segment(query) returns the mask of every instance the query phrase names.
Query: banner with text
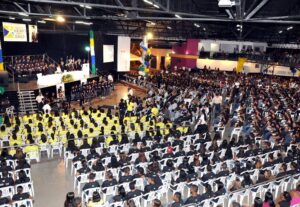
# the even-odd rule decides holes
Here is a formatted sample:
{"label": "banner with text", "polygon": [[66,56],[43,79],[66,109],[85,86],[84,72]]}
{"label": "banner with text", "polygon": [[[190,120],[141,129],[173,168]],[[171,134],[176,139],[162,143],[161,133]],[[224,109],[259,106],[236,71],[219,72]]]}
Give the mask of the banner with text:
{"label": "banner with text", "polygon": [[3,33],[4,41],[9,42],[27,42],[27,35],[26,24],[13,23],[7,22],[3,22]]}
{"label": "banner with text", "polygon": [[130,37],[120,36],[118,36],[118,55],[117,60],[118,58],[117,65],[117,71],[120,72],[126,72],[130,71],[130,51],[131,47],[130,42],[131,42]]}

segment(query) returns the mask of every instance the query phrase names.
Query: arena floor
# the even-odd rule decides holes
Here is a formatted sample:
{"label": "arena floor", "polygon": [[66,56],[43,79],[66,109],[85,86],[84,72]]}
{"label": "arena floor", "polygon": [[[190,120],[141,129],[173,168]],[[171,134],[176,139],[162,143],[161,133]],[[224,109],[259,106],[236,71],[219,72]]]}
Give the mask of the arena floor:
{"label": "arena floor", "polygon": [[[35,197],[34,204],[35,207],[56,207],[63,206],[65,199],[66,193],[70,191],[74,191],[73,184],[73,177],[70,173],[70,167],[67,169],[65,168],[63,158],[61,158],[57,155],[55,159],[49,160],[45,157],[40,163],[32,164],[32,171],[31,171],[34,184]],[[103,105],[117,105],[121,98],[127,98],[128,92],[128,86],[121,84],[116,84],[114,90],[111,95],[103,99],[97,98],[92,101],[92,106]],[[134,95],[144,97],[146,93],[141,90],[134,89]],[[79,107],[79,103],[75,103],[71,105],[77,108]]]}

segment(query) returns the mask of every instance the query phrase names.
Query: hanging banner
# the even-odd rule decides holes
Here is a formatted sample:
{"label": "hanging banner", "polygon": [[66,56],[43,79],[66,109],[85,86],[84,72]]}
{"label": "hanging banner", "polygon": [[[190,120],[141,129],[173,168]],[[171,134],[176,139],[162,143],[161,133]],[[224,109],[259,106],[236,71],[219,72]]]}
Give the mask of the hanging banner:
{"label": "hanging banner", "polygon": [[3,22],[3,33],[4,41],[7,42],[27,42],[27,35],[26,24],[12,23],[7,22]]}
{"label": "hanging banner", "polygon": [[29,35],[29,42],[38,43],[38,30],[37,25],[28,25]]}
{"label": "hanging banner", "polygon": [[96,68],[95,55],[94,40],[94,32],[91,30],[89,34],[90,34],[90,47],[91,63],[91,70],[93,75],[96,75]]}
{"label": "hanging banner", "polygon": [[126,72],[130,71],[130,44],[131,42],[130,37],[120,36],[118,36],[118,49],[117,66],[117,71],[120,72]]}
{"label": "hanging banner", "polygon": [[239,57],[238,59],[236,71],[238,73],[242,72],[243,70],[244,63],[247,61],[247,58],[243,58]]}

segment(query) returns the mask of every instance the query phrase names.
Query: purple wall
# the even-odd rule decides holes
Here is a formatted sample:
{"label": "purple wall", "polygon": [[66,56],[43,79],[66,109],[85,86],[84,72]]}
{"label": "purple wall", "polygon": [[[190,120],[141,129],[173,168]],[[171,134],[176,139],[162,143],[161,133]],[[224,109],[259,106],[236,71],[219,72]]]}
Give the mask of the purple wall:
{"label": "purple wall", "polygon": [[[179,44],[172,47],[172,51],[176,54],[185,55],[198,55],[198,47],[199,39],[188,39],[186,43]],[[172,58],[171,61],[171,67],[174,68],[174,66],[181,67],[187,67],[192,68],[196,67],[196,64],[197,60],[195,59],[177,58]]]}

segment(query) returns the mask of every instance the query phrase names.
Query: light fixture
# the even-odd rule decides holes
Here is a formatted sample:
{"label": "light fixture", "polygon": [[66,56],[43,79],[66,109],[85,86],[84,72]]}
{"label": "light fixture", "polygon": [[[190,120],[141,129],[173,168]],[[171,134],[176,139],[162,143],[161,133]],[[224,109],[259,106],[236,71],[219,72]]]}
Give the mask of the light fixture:
{"label": "light fixture", "polygon": [[61,16],[57,16],[56,19],[56,21],[61,23],[65,22],[65,18]]}
{"label": "light fixture", "polygon": [[160,7],[158,5],[154,4],[153,5],[154,7],[159,9]]}
{"label": "light fixture", "polygon": [[206,28],[203,28],[204,31],[206,31]]}
{"label": "light fixture", "polygon": [[17,13],[21,16],[26,16],[26,17],[30,15],[26,14],[28,13],[22,12]]}
{"label": "light fixture", "polygon": [[281,34],[283,31],[281,30],[277,33]]}
{"label": "light fixture", "polygon": [[152,39],[153,38],[153,34],[150,32],[148,32],[147,35],[147,39]]}
{"label": "light fixture", "polygon": [[286,29],[289,30],[293,29],[293,26],[291,26]]}
{"label": "light fixture", "polygon": [[88,46],[86,46],[85,49],[85,51],[89,52],[90,51],[90,47]]}
{"label": "light fixture", "polygon": [[152,2],[148,0],[143,0],[144,2],[148,4],[153,5],[153,2]]}
{"label": "light fixture", "polygon": [[80,4],[79,6],[83,8],[92,9],[92,7],[88,5],[86,5]]}
{"label": "light fixture", "polygon": [[237,23],[236,27],[240,27],[242,25],[238,24]]}
{"label": "light fixture", "polygon": [[15,20],[15,18],[13,17],[9,17],[10,20]]}
{"label": "light fixture", "polygon": [[200,27],[200,25],[196,23],[194,23],[194,26],[198,28]]}
{"label": "light fixture", "polygon": [[237,31],[240,31],[242,29],[238,28],[237,27]]}
{"label": "light fixture", "polygon": [[30,22],[31,20],[32,19],[23,18],[25,19],[21,19],[26,22]]}
{"label": "light fixture", "polygon": [[46,24],[46,21],[44,20],[38,20],[38,23],[45,24]]}
{"label": "light fixture", "polygon": [[173,27],[167,26],[167,29],[171,30],[172,28]]}
{"label": "light fixture", "polygon": [[91,25],[94,23],[90,22],[80,21],[75,21],[76,24]]}
{"label": "light fixture", "polygon": [[183,18],[180,16],[181,15],[176,14],[175,13],[175,17],[181,19]]}

